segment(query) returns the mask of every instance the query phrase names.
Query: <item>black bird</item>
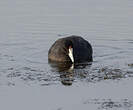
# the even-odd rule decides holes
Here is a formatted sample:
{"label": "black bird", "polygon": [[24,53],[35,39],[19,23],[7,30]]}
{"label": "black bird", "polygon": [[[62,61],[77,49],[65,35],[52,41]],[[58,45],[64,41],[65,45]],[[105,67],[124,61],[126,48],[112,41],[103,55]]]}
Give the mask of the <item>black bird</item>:
{"label": "black bird", "polygon": [[93,52],[91,44],[87,41],[81,37],[79,36],[72,35],[72,36],[67,37],[58,39],[51,47],[49,50],[48,55],[48,57],[49,61],[60,62],[66,62],[77,63],[88,62],[92,62],[93,60],[92,56]]}

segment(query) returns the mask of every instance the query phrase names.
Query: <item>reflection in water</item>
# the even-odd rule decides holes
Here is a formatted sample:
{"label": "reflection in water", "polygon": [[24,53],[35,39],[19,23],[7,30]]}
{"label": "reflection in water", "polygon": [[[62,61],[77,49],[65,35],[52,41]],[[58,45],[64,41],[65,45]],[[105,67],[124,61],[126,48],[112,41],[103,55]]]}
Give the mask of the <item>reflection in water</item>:
{"label": "reflection in water", "polygon": [[133,107],[133,101],[127,100],[129,99],[124,99],[116,101],[111,99],[90,99],[86,101],[85,100],[84,104],[93,104],[98,105],[98,110],[130,110],[131,107]]}
{"label": "reflection in water", "polygon": [[94,62],[93,61],[93,65],[89,64],[74,64],[76,65],[68,64],[61,64],[61,63],[57,65],[53,63],[50,63],[52,70],[50,71],[45,68],[37,69],[39,68],[31,67],[27,66],[19,68],[15,68],[11,67],[3,69],[0,70],[1,74],[0,73],[1,78],[0,79],[0,83],[5,85],[12,86],[17,84],[18,83],[17,81],[27,84],[38,84],[42,86],[46,86],[58,84],[61,82],[64,85],[72,85],[73,82],[81,82],[92,83],[96,83],[107,80],[120,81],[124,78],[133,78],[133,72],[131,67],[129,70],[125,70],[118,68],[105,67],[95,66]]}
{"label": "reflection in water", "polygon": [[[82,76],[86,76],[83,74],[85,73],[80,71],[88,65],[91,65],[91,63],[84,63],[72,64],[68,62],[63,63],[57,62],[53,62],[49,61],[49,63],[53,69],[55,69],[60,75],[60,80],[63,85],[72,85],[73,81],[74,81],[74,77],[79,76],[82,78]],[[76,70],[74,69],[78,69],[78,73]]]}
{"label": "reflection in water", "polygon": [[121,69],[117,68],[119,69],[115,68],[116,69],[109,67],[102,67],[104,68],[98,67],[91,67],[92,63],[87,63],[73,64],[75,65],[68,63],[61,63],[53,62],[49,62],[49,63],[51,66],[54,72],[57,71],[55,72],[59,73],[60,80],[62,84],[67,85],[72,85],[72,82],[77,80],[89,82],[94,83],[106,80],[115,80],[117,81],[123,78],[133,77],[133,72],[131,71],[127,71],[127,70],[125,71]]}
{"label": "reflection in water", "polygon": [[64,85],[72,85],[72,83],[74,80],[74,66],[73,63],[69,69],[65,71],[59,72],[60,73],[61,83]]}
{"label": "reflection in water", "polygon": [[60,75],[60,80],[63,85],[72,85],[72,83],[74,80],[74,64],[72,64],[68,62],[63,62],[65,63],[59,62],[53,62],[49,60],[49,63],[53,69],[56,69],[53,71],[57,71]]}

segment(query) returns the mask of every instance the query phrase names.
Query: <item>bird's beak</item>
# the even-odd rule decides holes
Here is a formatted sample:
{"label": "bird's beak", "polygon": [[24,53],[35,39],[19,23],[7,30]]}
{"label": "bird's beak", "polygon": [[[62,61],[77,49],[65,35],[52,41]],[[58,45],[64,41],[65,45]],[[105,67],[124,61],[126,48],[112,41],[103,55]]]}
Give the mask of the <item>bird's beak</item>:
{"label": "bird's beak", "polygon": [[73,50],[73,48],[69,48],[69,54],[68,54],[72,62],[73,63],[74,63]]}

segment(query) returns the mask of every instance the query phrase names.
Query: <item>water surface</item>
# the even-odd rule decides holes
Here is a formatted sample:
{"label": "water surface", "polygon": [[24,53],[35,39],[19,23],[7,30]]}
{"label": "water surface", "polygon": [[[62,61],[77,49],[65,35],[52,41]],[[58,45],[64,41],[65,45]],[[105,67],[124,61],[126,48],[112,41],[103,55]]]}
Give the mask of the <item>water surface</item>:
{"label": "water surface", "polygon": [[[6,110],[22,110],[26,109],[31,110],[45,110],[71,110],[75,109],[79,110],[83,109],[84,110],[133,110],[133,97],[132,93],[133,87],[132,88],[133,78],[133,59],[132,55],[133,45],[133,25],[132,21],[133,17],[132,13],[133,9],[133,2],[129,0],[107,0],[109,1],[103,0],[99,1],[95,0],[86,0],[82,1],[78,0],[69,0],[65,1],[57,0],[52,1],[50,0],[22,0],[18,0],[12,1],[6,0],[0,2],[0,68],[0,94],[1,98],[0,101],[1,109]],[[74,69],[69,68],[69,69],[63,71],[59,71],[48,64],[47,56],[48,50],[55,40],[70,35],[77,35],[82,36],[92,44],[94,55],[93,53],[94,61],[91,65],[83,64]]]}

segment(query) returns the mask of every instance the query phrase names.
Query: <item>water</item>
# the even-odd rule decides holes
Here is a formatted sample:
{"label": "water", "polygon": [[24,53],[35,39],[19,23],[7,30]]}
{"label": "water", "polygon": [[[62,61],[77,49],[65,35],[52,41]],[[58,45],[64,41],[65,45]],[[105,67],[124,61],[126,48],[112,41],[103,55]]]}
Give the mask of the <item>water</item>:
{"label": "water", "polygon": [[[82,110],[89,110],[87,109],[96,110],[133,110],[133,96],[132,92],[133,88],[132,86],[133,80],[133,59],[132,55],[133,37],[133,25],[132,21],[133,17],[132,13],[133,9],[133,1],[129,0],[99,0],[101,1],[93,0],[86,0],[82,1],[78,0],[69,0],[65,1],[57,0],[52,1],[50,0],[15,0],[13,1],[5,0],[0,2],[0,53],[0,105],[2,110],[25,110],[23,109],[32,110],[75,110],[73,109]],[[82,36],[91,43],[94,51],[93,58],[94,56],[94,62],[90,65],[82,64],[73,70],[59,71],[48,64],[47,56],[48,50],[55,40],[70,35],[78,35]]]}

